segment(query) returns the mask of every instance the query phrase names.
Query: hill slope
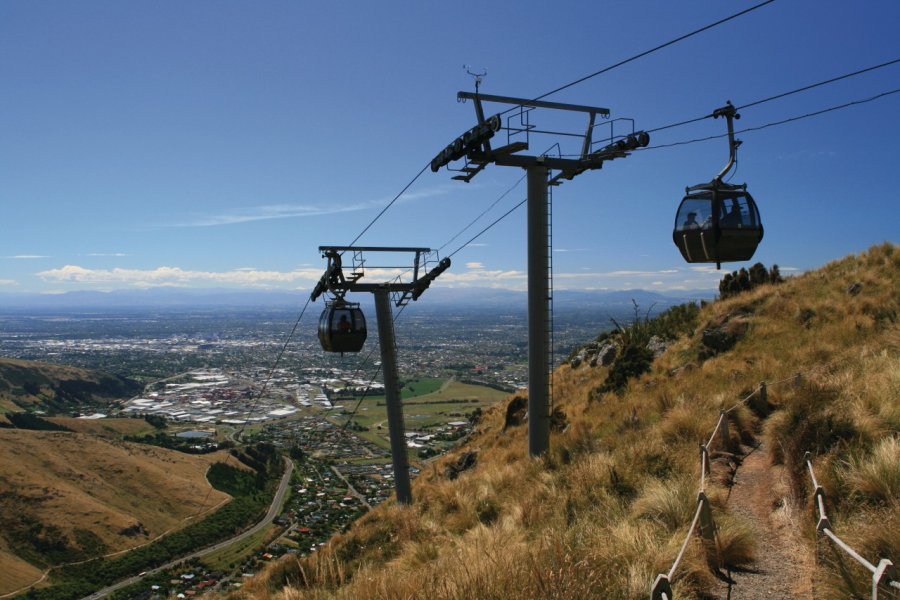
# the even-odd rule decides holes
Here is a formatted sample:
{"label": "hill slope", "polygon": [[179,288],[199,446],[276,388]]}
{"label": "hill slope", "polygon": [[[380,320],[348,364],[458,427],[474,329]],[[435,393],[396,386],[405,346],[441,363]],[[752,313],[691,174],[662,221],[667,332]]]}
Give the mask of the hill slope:
{"label": "hill slope", "polygon": [[32,583],[46,567],[77,561],[141,545],[171,529],[187,525],[186,519],[217,506],[230,497],[225,493],[212,489],[204,476],[210,463],[234,461],[225,452],[200,456],[188,455],[151,446],[106,440],[78,433],[0,429],[0,556],[0,595]]}
{"label": "hill slope", "polygon": [[[233,594],[232,598],[499,598],[646,598],[654,578],[672,566],[697,505],[699,471],[698,444],[712,433],[721,409],[730,408],[727,447],[739,452],[765,441],[767,467],[784,473],[784,483],[765,491],[766,513],[780,512],[804,554],[812,556],[815,524],[808,510],[810,491],[802,456],[807,451],[814,453],[818,479],[829,491],[831,521],[864,556],[900,559],[900,502],[900,327],[900,249],[886,244],[777,285],[765,285],[702,308],[695,324],[619,394],[609,384],[610,367],[562,366],[554,375],[556,417],[550,452],[542,459],[527,458],[527,433],[513,400],[488,412],[467,445],[424,470],[413,486],[414,505],[382,504],[309,558],[281,560]],[[754,567],[754,524],[730,510],[728,484],[740,456],[723,455],[713,464],[713,482],[706,485],[718,531],[721,560],[725,567]],[[672,580],[676,598],[690,598],[717,593],[718,582],[704,548],[695,537]],[[847,585],[834,569],[805,561],[809,572],[794,574],[809,585],[814,574],[819,597],[847,597]],[[458,475],[447,468],[467,452],[476,453],[475,466]],[[768,382],[768,402],[742,403],[762,382]]]}
{"label": "hill slope", "polygon": [[127,398],[140,393],[142,386],[137,382],[118,376],[96,371],[23,360],[0,358],[0,412],[34,409],[65,413],[84,408],[105,407],[109,401]]}

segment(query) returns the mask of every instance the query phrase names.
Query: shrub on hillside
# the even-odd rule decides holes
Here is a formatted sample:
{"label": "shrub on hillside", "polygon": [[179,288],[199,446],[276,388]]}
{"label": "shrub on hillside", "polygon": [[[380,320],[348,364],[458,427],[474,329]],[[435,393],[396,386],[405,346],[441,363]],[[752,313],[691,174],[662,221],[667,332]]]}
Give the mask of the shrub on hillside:
{"label": "shrub on hillside", "polygon": [[733,296],[763,284],[770,283],[776,284],[783,282],[778,265],[773,265],[771,269],[767,271],[763,264],[758,262],[751,267],[749,271],[744,268],[725,275],[719,285],[719,292],[722,299]]}
{"label": "shrub on hillside", "polygon": [[608,391],[620,394],[625,390],[629,379],[638,377],[649,370],[655,356],[653,345],[660,340],[673,340],[682,335],[692,333],[698,322],[699,307],[696,303],[691,302],[673,307],[654,317],[649,316],[650,310],[642,317],[639,312],[638,304],[634,303],[634,319],[628,326],[623,327],[613,320],[617,330],[604,335],[600,341],[611,341],[621,348],[610,366],[606,380],[590,392],[589,400],[595,400]]}

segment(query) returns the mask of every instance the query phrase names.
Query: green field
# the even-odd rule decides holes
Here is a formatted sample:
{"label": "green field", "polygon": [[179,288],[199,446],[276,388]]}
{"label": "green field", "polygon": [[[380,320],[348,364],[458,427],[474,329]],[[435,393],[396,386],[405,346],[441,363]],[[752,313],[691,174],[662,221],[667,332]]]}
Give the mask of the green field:
{"label": "green field", "polygon": [[[438,427],[452,421],[465,420],[465,415],[479,408],[484,409],[507,397],[508,393],[484,386],[462,383],[452,379],[447,380],[424,378],[416,380],[409,380],[401,395],[403,400],[404,423],[407,430],[425,430]],[[384,396],[365,397],[352,421],[370,429],[366,432],[356,432],[359,436],[387,449],[389,448],[386,410]],[[341,414],[335,414],[333,420],[338,423],[344,423],[348,416]],[[351,412],[355,403],[351,405],[349,401],[345,403],[345,410]]]}

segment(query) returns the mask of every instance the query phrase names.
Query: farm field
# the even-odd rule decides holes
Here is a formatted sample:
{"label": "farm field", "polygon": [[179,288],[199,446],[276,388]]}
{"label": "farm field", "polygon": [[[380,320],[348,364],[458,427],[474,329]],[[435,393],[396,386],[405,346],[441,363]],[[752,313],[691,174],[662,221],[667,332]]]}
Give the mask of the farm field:
{"label": "farm field", "polygon": [[[425,431],[437,428],[454,421],[466,420],[468,414],[478,408],[483,410],[508,397],[509,393],[484,386],[459,382],[453,378],[449,379],[424,379],[408,380],[401,393],[403,405],[405,430],[410,431]],[[356,431],[359,436],[377,444],[385,449],[389,449],[386,407],[384,395],[365,398],[353,418],[353,422],[369,431]],[[333,418],[334,422],[342,424],[346,421],[346,414],[336,414]],[[343,411],[348,414],[352,412],[355,405],[346,400]]]}

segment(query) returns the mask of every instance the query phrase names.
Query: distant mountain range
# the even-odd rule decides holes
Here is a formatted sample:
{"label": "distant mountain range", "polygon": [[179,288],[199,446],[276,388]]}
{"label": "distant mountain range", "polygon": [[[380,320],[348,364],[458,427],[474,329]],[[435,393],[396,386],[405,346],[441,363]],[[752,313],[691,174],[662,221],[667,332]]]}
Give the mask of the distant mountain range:
{"label": "distant mountain range", "polygon": [[[0,311],[68,310],[164,308],[180,309],[225,307],[251,309],[294,309],[305,304],[309,291],[252,291],[225,289],[210,289],[196,290],[155,288],[147,290],[123,290],[107,292],[77,291],[58,294],[0,293]],[[691,300],[712,299],[717,294],[712,290],[668,291],[664,293],[637,289],[611,292],[562,290],[554,292],[554,306],[559,309],[576,308],[584,305],[631,306],[633,299],[641,308],[656,304],[657,308],[679,304]],[[487,310],[508,307],[525,308],[527,299],[526,292],[513,291],[489,288],[450,288],[434,287],[425,293],[420,304],[423,308],[446,309],[452,307]],[[367,305],[372,304],[371,295],[359,294],[352,299]]]}

